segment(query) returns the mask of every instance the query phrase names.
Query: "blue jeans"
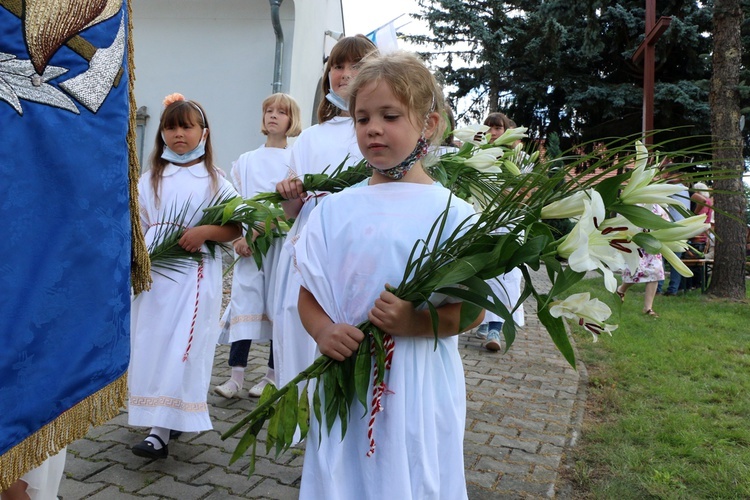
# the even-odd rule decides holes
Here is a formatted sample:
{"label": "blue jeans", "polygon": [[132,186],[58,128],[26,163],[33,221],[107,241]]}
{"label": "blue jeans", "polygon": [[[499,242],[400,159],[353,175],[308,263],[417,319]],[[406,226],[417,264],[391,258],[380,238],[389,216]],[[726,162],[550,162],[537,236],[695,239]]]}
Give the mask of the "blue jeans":
{"label": "blue jeans", "polygon": [[[231,367],[247,367],[247,361],[252,342],[251,340],[241,340],[231,343],[228,364]],[[273,348],[272,340],[270,341],[270,350],[268,362],[268,368],[274,369]]]}
{"label": "blue jeans", "polygon": [[[682,277],[675,269],[675,268],[670,266],[670,278],[668,287],[665,293],[671,294],[675,294],[678,292]],[[664,281],[665,280],[660,280],[657,289],[657,293],[661,293]],[[677,253],[676,251],[675,255],[679,258],[682,258],[683,252]]]}

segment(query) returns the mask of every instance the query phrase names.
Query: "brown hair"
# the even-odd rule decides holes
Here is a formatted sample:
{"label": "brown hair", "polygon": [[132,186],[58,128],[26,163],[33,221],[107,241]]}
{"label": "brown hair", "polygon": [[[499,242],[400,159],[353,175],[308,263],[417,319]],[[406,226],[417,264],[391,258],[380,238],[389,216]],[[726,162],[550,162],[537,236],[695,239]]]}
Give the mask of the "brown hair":
{"label": "brown hair", "polygon": [[[179,100],[168,105],[162,113],[155,140],[155,145],[151,157],[151,184],[157,204],[159,204],[160,190],[162,175],[166,166],[169,162],[161,157],[166,146],[161,133],[168,127],[186,127],[192,125],[197,125],[204,129],[209,129],[205,111],[198,102],[190,100]],[[217,191],[219,174],[213,162],[213,156],[210,133],[206,139],[203,161],[211,178],[211,186],[213,191]]]}
{"label": "brown hair", "polygon": [[327,100],[325,96],[329,93],[330,88],[329,75],[332,66],[348,62],[353,63],[358,63],[369,54],[377,52],[377,47],[364,35],[359,34],[354,36],[342,38],[335,44],[327,61],[321,83],[321,100],[317,112],[318,122],[323,123],[333,118],[338,115],[339,111],[334,105]]}
{"label": "brown hair", "polygon": [[285,134],[288,137],[297,137],[301,132],[302,127],[301,122],[301,114],[299,106],[292,96],[284,93],[275,93],[265,99],[262,104],[261,127],[261,131],[264,135],[268,135],[268,131],[265,127],[264,119],[265,111],[269,106],[277,106],[285,110],[289,118],[289,126]]}
{"label": "brown hair", "polygon": [[432,112],[436,112],[439,116],[439,122],[432,137],[428,137],[431,143],[438,145],[442,140],[442,135],[445,129],[444,112],[444,106],[445,102],[441,88],[432,74],[418,57],[408,52],[398,51],[383,55],[367,57],[363,62],[359,72],[350,87],[349,109],[354,113],[356,109],[357,96],[360,89],[368,84],[383,81],[388,85],[396,98],[408,108],[413,123],[423,123],[425,116]]}
{"label": "brown hair", "polygon": [[491,127],[499,126],[504,128],[504,130],[508,130],[517,127],[516,123],[503,113],[499,112],[493,112],[488,115],[484,121],[484,125]]}

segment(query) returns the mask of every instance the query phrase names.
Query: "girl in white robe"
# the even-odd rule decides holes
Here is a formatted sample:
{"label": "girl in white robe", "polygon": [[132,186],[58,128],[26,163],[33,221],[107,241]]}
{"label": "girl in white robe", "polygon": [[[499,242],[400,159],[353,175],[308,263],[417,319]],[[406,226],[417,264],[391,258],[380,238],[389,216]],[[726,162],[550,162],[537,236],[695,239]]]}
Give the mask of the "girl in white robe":
{"label": "girl in white robe", "polygon": [[[460,224],[475,215],[473,207],[434,182],[422,169],[421,160],[427,150],[427,138],[441,138],[442,92],[427,68],[414,55],[394,53],[365,60],[352,88],[350,99],[359,147],[374,170],[369,185],[328,196],[315,208],[293,247],[300,288],[299,311],[303,323],[323,354],[340,361],[354,354],[365,335],[354,326],[367,320],[391,336],[395,344],[391,366],[384,376],[387,389],[381,400],[382,407],[373,424],[359,415],[372,413],[372,401],[366,411],[355,401],[345,436],[341,438],[341,423],[337,418],[329,435],[325,423],[312,419],[304,461],[300,499],[400,498],[410,500],[467,498],[463,459],[463,435],[466,407],[464,374],[457,343],[460,304],[431,296],[439,317],[437,348],[429,311],[397,298],[384,287],[399,284],[414,243],[428,238],[431,227],[449,206],[443,237],[452,233]],[[468,328],[480,323],[481,315]]]}
{"label": "girl in white robe", "polygon": [[[371,41],[361,35],[340,39],[333,48],[327,62],[322,81],[322,94],[331,97],[322,100],[318,109],[319,124],[304,130],[292,147],[291,160],[292,175],[277,186],[277,191],[288,200],[282,204],[288,217],[294,217],[295,221],[286,239],[291,242],[304,226],[310,213],[325,193],[303,193],[300,178],[306,174],[320,173],[327,169],[332,170],[345,160],[349,167],[363,159],[356,141],[353,123],[344,103],[348,95],[348,86],[356,75],[360,59],[377,49]],[[292,277],[292,256],[288,251],[282,251],[276,267],[275,300],[273,319],[273,351],[277,387],[283,386],[311,364],[318,355],[315,342],[307,335],[299,319],[297,308],[299,285]]]}
{"label": "girl in white robe", "polygon": [[[228,363],[231,368],[231,378],[214,388],[214,392],[226,398],[238,397],[243,386],[249,351],[253,340],[271,340],[274,290],[273,283],[276,265],[283,241],[274,241],[263,258],[259,269],[247,241],[247,227],[244,234],[233,242],[235,253],[239,258],[233,269],[231,300],[221,321],[222,328],[219,343],[231,343]],[[258,149],[242,154],[232,167],[231,178],[236,189],[245,200],[260,193],[274,191],[277,184],[289,175],[290,170],[291,150],[287,148],[289,137],[296,137],[300,132],[300,110],[295,100],[287,94],[277,93],[265,99],[262,104],[261,132],[267,136],[266,144]],[[267,383],[274,381],[274,364],[273,349],[271,348],[266,375],[247,392],[251,397],[259,397]],[[251,240],[258,237],[257,230],[252,230]]]}
{"label": "girl in white robe", "polygon": [[[211,429],[207,400],[218,328],[222,291],[222,271],[221,252],[217,249],[212,258],[205,242],[225,242],[233,240],[241,234],[239,225],[197,225],[203,209],[219,199],[238,194],[214,165],[207,121],[200,104],[173,93],[165,101],[150,170],[141,177],[138,185],[141,222],[147,245],[151,245],[166,225],[187,227],[178,242],[182,248],[192,253],[203,252],[201,263],[192,263],[179,270],[152,268],[152,288],[133,298],[131,313],[131,357],[128,371],[129,401],[128,421],[130,425],[152,427],[146,439],[132,447],[133,454],[147,458],[165,458],[168,454],[169,430],[194,432]],[[184,220],[176,215],[184,210]]]}

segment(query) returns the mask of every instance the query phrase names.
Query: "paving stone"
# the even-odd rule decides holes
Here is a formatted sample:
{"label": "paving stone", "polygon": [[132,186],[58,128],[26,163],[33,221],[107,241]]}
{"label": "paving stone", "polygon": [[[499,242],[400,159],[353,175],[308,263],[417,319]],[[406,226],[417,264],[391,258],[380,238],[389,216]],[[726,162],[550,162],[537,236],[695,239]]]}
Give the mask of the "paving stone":
{"label": "paving stone", "polygon": [[137,499],[141,500],[145,498],[150,500],[152,499],[167,498],[160,495],[151,495],[147,496],[143,495],[135,495],[121,491],[117,486],[110,486],[87,498],[91,500],[130,500]]}
{"label": "paving stone", "polygon": [[176,481],[168,476],[160,479],[144,488],[139,491],[140,494],[149,495],[156,495],[179,500],[194,500],[202,498],[212,491],[212,487],[203,485],[192,485]]}
{"label": "paving stone", "polygon": [[90,481],[118,485],[123,491],[131,493],[135,492],[152,483],[159,478],[159,474],[151,472],[134,471],[125,469],[122,465],[115,464],[90,477]]}
{"label": "paving stone", "polygon": [[245,472],[237,473],[229,473],[219,467],[215,467],[191,481],[194,485],[205,485],[216,486],[224,488],[234,495],[242,495],[259,483],[263,478],[258,476],[257,474],[250,477]]}
{"label": "paving stone", "polygon": [[[68,476],[61,481],[57,496],[62,500],[74,500],[89,497],[99,491],[109,487],[109,485],[104,483],[94,483],[79,481]],[[66,460],[66,467],[67,465],[67,458]]]}
{"label": "paving stone", "polygon": [[278,483],[272,479],[265,479],[259,484],[250,490],[248,498],[264,498],[278,500],[287,500],[297,498],[299,495],[299,489],[297,488]]}

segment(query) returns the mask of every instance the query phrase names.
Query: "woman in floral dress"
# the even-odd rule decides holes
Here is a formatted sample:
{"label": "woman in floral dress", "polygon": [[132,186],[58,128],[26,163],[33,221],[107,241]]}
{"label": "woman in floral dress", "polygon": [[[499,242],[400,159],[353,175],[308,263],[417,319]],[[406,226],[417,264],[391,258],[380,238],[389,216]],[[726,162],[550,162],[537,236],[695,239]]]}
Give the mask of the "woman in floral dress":
{"label": "woman in floral dress", "polygon": [[[639,265],[637,269],[631,270],[626,267],[622,273],[622,279],[623,283],[618,287],[617,292],[623,302],[627,291],[633,284],[640,283],[646,283],[643,313],[653,317],[658,317],[658,315],[653,309],[653,302],[656,295],[657,287],[659,281],[664,279],[664,268],[661,254],[649,254],[641,250],[641,255]],[[668,213],[659,204],[653,204],[650,208],[653,213],[669,221]]]}

